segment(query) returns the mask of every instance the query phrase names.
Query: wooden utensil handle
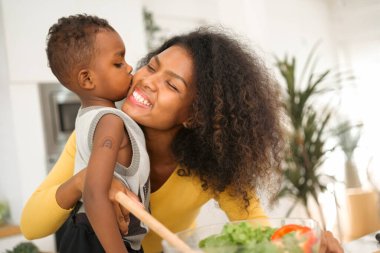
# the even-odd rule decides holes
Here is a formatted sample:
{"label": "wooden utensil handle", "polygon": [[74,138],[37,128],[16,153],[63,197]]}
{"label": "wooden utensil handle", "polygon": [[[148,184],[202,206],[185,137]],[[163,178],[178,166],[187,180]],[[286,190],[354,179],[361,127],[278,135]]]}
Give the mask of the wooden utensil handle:
{"label": "wooden utensil handle", "polygon": [[142,208],[123,192],[120,191],[116,193],[115,198],[119,203],[127,209],[135,216],[148,226],[151,229],[168,242],[172,246],[181,252],[186,253],[196,253],[189,246],[180,239],[172,232],[156,219],[152,215]]}

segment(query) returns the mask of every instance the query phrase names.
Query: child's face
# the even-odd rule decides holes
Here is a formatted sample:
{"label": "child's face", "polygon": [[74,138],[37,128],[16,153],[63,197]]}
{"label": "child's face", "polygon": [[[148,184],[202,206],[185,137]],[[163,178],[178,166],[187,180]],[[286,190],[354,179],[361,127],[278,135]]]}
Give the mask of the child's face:
{"label": "child's face", "polygon": [[181,126],[189,117],[195,92],[195,88],[193,84],[193,60],[186,50],[178,46],[172,46],[158,55],[152,58],[148,64],[137,71],[134,77],[132,86],[129,95],[121,109],[137,122],[147,128],[166,130]]}
{"label": "child's face", "polygon": [[95,54],[89,68],[92,70],[92,81],[95,82],[95,86],[94,95],[100,98],[112,101],[118,101],[124,99],[127,95],[132,79],[132,68],[125,60],[125,47],[121,38],[118,33],[110,31],[101,31],[96,34],[95,50]]}

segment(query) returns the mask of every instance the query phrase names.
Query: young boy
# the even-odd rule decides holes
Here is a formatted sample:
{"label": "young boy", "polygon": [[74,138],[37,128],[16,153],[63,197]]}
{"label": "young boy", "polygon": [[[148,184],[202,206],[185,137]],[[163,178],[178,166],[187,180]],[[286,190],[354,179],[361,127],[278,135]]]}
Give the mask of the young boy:
{"label": "young boy", "polygon": [[123,181],[140,199],[148,210],[150,189],[149,180],[149,159],[146,150],[143,132],[131,118],[116,108],[114,102],[125,98],[132,80],[132,67],[125,62],[125,48],[122,39],[106,20],[84,14],[60,18],[49,30],[47,38],[47,54],[50,68],[59,81],[67,88],[75,93],[80,97],[82,105],[78,113],[75,126],[77,138],[77,151],[75,159],[75,173],[87,167],[86,177],[82,196],[84,205],[79,211],[72,216],[72,220],[62,239],[59,248],[59,253],[74,252],[142,252],[141,242],[147,231],[146,227],[130,213],[130,222],[127,236],[123,237],[120,233],[112,204],[108,197],[108,191],[114,175]]}

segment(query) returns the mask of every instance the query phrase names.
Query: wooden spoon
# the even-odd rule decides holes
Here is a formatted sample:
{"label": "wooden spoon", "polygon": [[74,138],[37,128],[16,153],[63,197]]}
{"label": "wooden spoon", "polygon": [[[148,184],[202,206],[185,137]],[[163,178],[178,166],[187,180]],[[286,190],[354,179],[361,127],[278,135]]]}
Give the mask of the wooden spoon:
{"label": "wooden spoon", "polygon": [[124,193],[120,191],[118,191],[115,196],[115,199],[123,206],[127,209],[135,216],[147,225],[151,229],[164,239],[173,247],[179,251],[185,253],[200,253],[193,250],[183,241],[155,218],[149,213]]}

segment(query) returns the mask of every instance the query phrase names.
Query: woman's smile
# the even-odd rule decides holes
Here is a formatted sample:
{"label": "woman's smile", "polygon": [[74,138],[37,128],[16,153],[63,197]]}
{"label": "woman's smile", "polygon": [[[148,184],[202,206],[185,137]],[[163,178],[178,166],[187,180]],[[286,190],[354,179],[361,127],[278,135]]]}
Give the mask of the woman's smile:
{"label": "woman's smile", "polygon": [[135,89],[132,93],[128,98],[131,102],[131,103],[136,105],[139,106],[146,108],[151,108],[152,106],[152,104],[149,100],[148,96],[141,91],[140,89]]}

